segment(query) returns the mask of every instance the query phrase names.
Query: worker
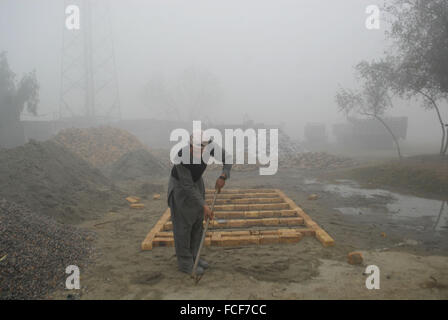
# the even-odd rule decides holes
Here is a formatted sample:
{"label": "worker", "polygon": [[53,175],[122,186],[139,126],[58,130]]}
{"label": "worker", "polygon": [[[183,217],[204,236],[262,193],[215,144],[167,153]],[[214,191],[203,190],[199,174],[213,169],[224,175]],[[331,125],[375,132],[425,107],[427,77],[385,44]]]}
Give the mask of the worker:
{"label": "worker", "polygon": [[[210,139],[206,139],[203,131],[199,131],[196,136],[200,136],[200,143],[193,143],[193,133],[190,137],[190,144],[177,152],[178,162],[172,168],[169,180],[168,191],[168,206],[170,207],[176,253],[179,271],[191,274],[193,269],[196,256],[200,245],[203,229],[203,223],[204,219],[213,219],[213,213],[205,200],[205,188],[202,176],[207,166],[207,160],[204,161],[206,153],[204,150],[207,149],[209,155],[213,156],[220,153],[215,152],[219,148],[222,156],[223,170],[216,181],[215,188],[219,193],[224,186],[226,180],[230,178],[231,160],[223,148]],[[197,276],[203,274],[204,270],[208,268],[208,263],[200,258],[196,271]],[[189,151],[190,161],[180,160],[184,153]]]}

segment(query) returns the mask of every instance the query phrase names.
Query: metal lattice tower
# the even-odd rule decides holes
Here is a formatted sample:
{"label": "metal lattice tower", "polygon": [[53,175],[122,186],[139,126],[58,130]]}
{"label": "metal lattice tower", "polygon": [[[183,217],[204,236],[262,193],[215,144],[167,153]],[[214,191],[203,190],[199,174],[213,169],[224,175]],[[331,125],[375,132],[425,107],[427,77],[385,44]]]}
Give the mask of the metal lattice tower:
{"label": "metal lattice tower", "polygon": [[65,0],[65,8],[70,5],[75,5],[79,7],[80,15],[80,28],[76,30],[70,30],[66,28],[64,15],[61,63],[61,71],[59,119],[73,118],[84,118],[92,121],[103,122],[120,119],[121,115],[116,65],[109,2],[102,0]]}

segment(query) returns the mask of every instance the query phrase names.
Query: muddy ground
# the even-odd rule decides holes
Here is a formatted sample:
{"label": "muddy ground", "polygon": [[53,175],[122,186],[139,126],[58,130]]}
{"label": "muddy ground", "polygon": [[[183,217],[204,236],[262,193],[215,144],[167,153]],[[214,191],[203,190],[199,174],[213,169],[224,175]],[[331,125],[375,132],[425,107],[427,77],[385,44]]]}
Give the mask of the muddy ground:
{"label": "muddy ground", "polygon": [[[146,205],[142,211],[118,206],[99,219],[83,222],[81,226],[95,231],[98,235],[95,244],[100,254],[99,258],[85,270],[81,270],[81,289],[77,291],[58,291],[47,298],[54,299],[74,298],[79,299],[448,299],[448,209],[446,205],[440,213],[441,200],[418,198],[376,189],[361,189],[355,182],[335,179],[324,171],[314,171],[285,169],[272,176],[259,176],[258,171],[244,172],[233,171],[231,179],[227,183],[226,188],[280,188],[335,239],[335,247],[324,248],[315,238],[306,237],[296,244],[290,244],[236,247],[206,247],[202,253],[211,266],[197,286],[188,275],[178,272],[173,248],[156,248],[151,251],[140,251],[140,244],[166,208],[166,178],[149,181],[122,182],[119,187],[130,194],[147,192],[149,196],[141,201]],[[380,290],[368,290],[365,285],[365,266],[374,264],[380,268]],[[352,251],[361,251],[364,256],[364,265],[356,266],[347,263],[347,254]],[[219,171],[207,171],[205,178],[208,187],[212,187]],[[161,189],[161,200],[153,200],[151,195]],[[318,200],[306,200],[310,194],[318,194]]]}

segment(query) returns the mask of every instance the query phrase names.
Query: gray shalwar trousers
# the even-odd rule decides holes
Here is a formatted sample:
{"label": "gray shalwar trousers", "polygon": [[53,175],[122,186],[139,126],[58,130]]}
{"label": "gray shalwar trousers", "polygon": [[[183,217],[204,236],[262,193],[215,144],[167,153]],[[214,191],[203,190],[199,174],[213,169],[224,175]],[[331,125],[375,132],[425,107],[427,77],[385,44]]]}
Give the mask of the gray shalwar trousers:
{"label": "gray shalwar trousers", "polygon": [[[173,225],[173,229],[175,248],[179,270],[186,272],[191,272],[199,247],[203,231],[204,211],[202,202],[195,201],[187,194],[185,194],[185,189],[174,187],[168,197],[168,203],[171,213],[171,218]],[[202,176],[198,181],[194,183],[195,192],[200,195],[202,199],[205,199],[205,190]]]}

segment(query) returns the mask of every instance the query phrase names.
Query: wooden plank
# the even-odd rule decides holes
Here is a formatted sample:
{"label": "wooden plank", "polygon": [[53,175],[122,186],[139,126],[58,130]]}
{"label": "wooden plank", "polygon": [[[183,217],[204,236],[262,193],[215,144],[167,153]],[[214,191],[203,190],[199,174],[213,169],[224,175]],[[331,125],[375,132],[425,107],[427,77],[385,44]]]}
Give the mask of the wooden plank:
{"label": "wooden plank", "polygon": [[[257,204],[278,203],[283,203],[284,201],[282,198],[278,197],[276,198],[253,198],[233,199],[218,199],[215,201],[215,205],[232,204]],[[210,205],[212,204],[213,200],[212,198],[206,200],[206,203]]]}
{"label": "wooden plank", "polygon": [[[271,218],[249,219],[232,219],[221,221],[215,219],[210,222],[210,228],[231,228],[248,227],[261,226],[284,225],[303,225],[303,218],[299,217],[295,217],[291,218]],[[171,221],[169,221],[163,226],[162,231],[168,231],[173,230],[173,226]]]}
{"label": "wooden plank", "polygon": [[290,209],[289,204],[287,203],[277,203],[273,204],[241,204],[219,205],[215,205],[215,210],[218,211],[241,211],[262,210],[271,210]]}
{"label": "wooden plank", "polygon": [[[311,235],[314,236],[316,231],[306,228],[279,228],[281,229],[257,230],[247,230],[209,231],[207,232],[206,237],[207,238],[215,239],[216,240],[221,237],[236,237],[254,235],[266,235],[287,236],[293,234]],[[155,234],[155,237],[165,239],[169,238],[173,238],[173,231],[160,231]]]}
{"label": "wooden plank", "polygon": [[303,218],[304,218],[305,222],[305,223],[308,227],[308,223],[314,223],[314,221],[291,199],[284,194],[281,190],[277,189],[277,193],[284,199],[284,202],[288,204],[290,208],[291,209],[296,210],[297,214]]}
{"label": "wooden plank", "polygon": [[293,200],[286,196],[281,190],[277,189],[277,193],[281,196],[290,207],[292,209],[296,210],[298,215],[303,218],[306,226],[314,230],[315,230],[315,236],[321,243],[324,247],[333,246],[334,244],[334,239],[324,230],[316,223],[299,207],[295,204]]}
{"label": "wooden plank", "polygon": [[[231,194],[250,193],[275,193],[276,191],[276,189],[224,189],[226,188],[222,189],[220,194]],[[206,193],[210,194],[214,194],[214,189],[206,189]]]}
{"label": "wooden plank", "polygon": [[170,217],[170,210],[171,209],[167,208],[163,215],[151,230],[143,241],[141,245],[142,250],[150,250],[154,247],[153,246],[152,242],[157,232],[161,231],[161,230]]}
{"label": "wooden plank", "polygon": [[278,235],[261,235],[260,238],[260,244],[274,244],[279,242],[279,238]]}
{"label": "wooden plank", "polygon": [[257,234],[262,235],[275,235],[279,236],[282,235],[295,234],[300,233],[304,235],[313,235],[314,237],[315,232],[314,230],[306,228],[280,228],[280,229],[258,230],[249,230],[243,231],[245,230],[237,231],[222,231],[219,233],[223,236],[233,236]]}
{"label": "wooden plank", "polygon": [[219,244],[221,246],[230,246],[251,245],[258,245],[260,242],[260,237],[257,235],[249,235],[247,236],[231,237],[227,237],[225,236],[221,237]]}
{"label": "wooden plank", "polygon": [[236,236],[234,237],[243,236],[247,236],[251,234],[250,231],[246,230],[244,230],[239,231],[223,231],[219,232],[220,235],[225,236]]}
{"label": "wooden plank", "polygon": [[280,236],[279,239],[279,243],[296,243],[300,241],[303,237],[303,235],[299,233],[297,234],[291,234],[289,235],[285,234]]}
{"label": "wooden plank", "polygon": [[[222,194],[222,193],[217,196],[218,199],[239,199],[260,198],[279,198],[279,196],[277,193],[273,192],[274,193],[250,193],[230,194]],[[208,199],[213,199],[213,193],[206,193],[205,197],[208,201]]]}
{"label": "wooden plank", "polygon": [[128,198],[124,198],[130,203],[137,203],[141,200],[140,199],[139,197],[131,196],[126,197]]}
{"label": "wooden plank", "polygon": [[222,219],[243,218],[251,218],[274,217],[292,217],[297,216],[297,212],[295,210],[287,209],[282,210],[264,210],[242,211],[215,211],[215,219]]}
{"label": "wooden plank", "polygon": [[316,230],[316,238],[321,242],[324,247],[334,246],[334,239],[327,234],[323,229],[319,229],[321,230]]}
{"label": "wooden plank", "polygon": [[[303,234],[299,233],[291,233],[266,235],[262,234],[251,234],[231,235],[233,236],[225,235],[221,235],[220,233],[212,234],[212,237],[206,238],[204,244],[207,246],[213,245],[214,246],[231,246],[254,245],[266,244],[287,243],[297,243],[303,238]],[[174,246],[174,239],[167,237],[160,237],[158,236],[153,239],[153,247],[163,247]]]}
{"label": "wooden plank", "polygon": [[221,239],[221,233],[217,232],[213,232],[211,235],[210,240],[211,238],[210,243],[210,245],[214,245],[219,246]]}
{"label": "wooden plank", "polygon": [[[173,232],[171,231],[160,231],[156,233],[155,237],[162,238],[172,238],[173,236]],[[211,237],[213,232],[214,231],[209,231],[208,233],[207,231],[206,237]]]}

